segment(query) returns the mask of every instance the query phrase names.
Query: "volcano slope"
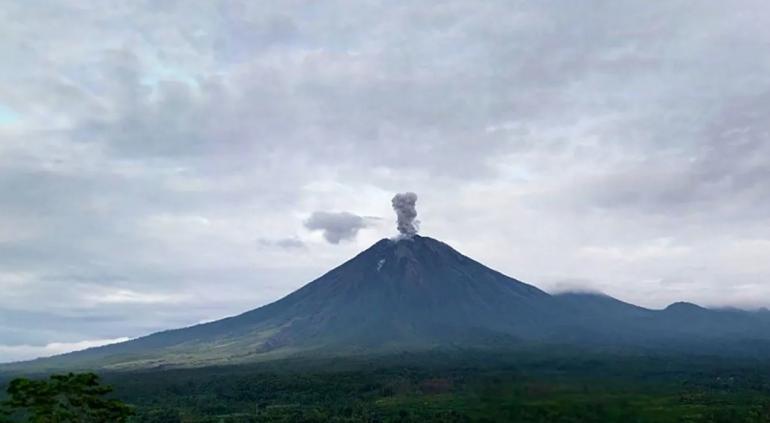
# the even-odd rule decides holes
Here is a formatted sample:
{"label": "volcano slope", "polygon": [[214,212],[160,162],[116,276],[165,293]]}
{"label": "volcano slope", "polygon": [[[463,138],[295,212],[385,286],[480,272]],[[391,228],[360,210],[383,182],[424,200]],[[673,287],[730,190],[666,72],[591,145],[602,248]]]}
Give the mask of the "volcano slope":
{"label": "volcano slope", "polygon": [[446,244],[432,238],[417,235],[399,240],[383,239],[345,263],[278,301],[233,317],[185,328],[161,332],[126,342],[9,366],[4,369],[125,369],[235,364],[301,355],[339,356],[428,350],[440,348],[501,350],[529,345],[580,345],[606,348],[673,349],[695,351],[770,351],[766,346],[770,337],[770,317],[768,313],[731,310],[711,310],[685,303],[677,303],[663,310],[648,310],[599,294],[572,294],[552,295],[493,270],[461,254]]}

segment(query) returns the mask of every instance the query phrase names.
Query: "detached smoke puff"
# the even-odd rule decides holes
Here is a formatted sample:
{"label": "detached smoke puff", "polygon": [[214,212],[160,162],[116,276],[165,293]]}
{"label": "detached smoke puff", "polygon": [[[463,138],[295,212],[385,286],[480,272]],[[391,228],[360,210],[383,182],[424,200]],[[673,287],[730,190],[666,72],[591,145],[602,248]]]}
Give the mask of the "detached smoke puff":
{"label": "detached smoke puff", "polygon": [[351,240],[355,238],[359,230],[368,227],[371,220],[376,218],[358,216],[348,212],[333,212],[315,211],[304,223],[305,227],[310,230],[321,230],[325,239],[332,244],[338,244],[344,240]]}
{"label": "detached smoke puff", "polygon": [[392,205],[397,215],[397,228],[401,235],[406,238],[409,238],[415,235],[419,229],[419,221],[415,219],[417,215],[416,208],[417,195],[412,192],[408,192],[404,193],[399,193],[394,196],[392,200]]}

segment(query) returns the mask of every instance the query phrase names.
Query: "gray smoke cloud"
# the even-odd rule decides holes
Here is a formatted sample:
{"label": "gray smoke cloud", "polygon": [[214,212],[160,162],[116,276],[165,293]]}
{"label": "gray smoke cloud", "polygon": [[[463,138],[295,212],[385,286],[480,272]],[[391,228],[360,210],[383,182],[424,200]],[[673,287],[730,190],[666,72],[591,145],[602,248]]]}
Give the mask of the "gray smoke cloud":
{"label": "gray smoke cloud", "polygon": [[305,227],[310,230],[321,230],[326,241],[332,244],[338,244],[344,240],[351,240],[355,238],[359,230],[368,226],[370,221],[377,218],[359,216],[348,212],[333,212],[315,211],[304,223]]}
{"label": "gray smoke cloud", "polygon": [[419,221],[415,219],[417,215],[416,206],[417,196],[414,192],[397,193],[392,200],[392,205],[397,215],[397,228],[401,236],[408,238],[411,237],[417,233],[419,229]]}

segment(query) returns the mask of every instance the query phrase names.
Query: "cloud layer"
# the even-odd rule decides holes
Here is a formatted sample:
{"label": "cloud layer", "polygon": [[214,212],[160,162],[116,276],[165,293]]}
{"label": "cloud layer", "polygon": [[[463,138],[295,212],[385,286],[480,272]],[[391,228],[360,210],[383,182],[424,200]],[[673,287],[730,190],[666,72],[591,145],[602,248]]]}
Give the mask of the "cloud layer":
{"label": "cloud layer", "polygon": [[283,296],[382,237],[393,235],[389,225],[362,228],[358,215],[317,218],[313,223],[333,246],[302,227],[313,211],[354,210],[362,216],[392,216],[389,199],[403,186],[420,193],[421,230],[502,271],[550,290],[577,284],[655,308],[683,299],[711,305],[770,306],[770,299],[770,56],[761,53],[770,45],[770,6],[764,1],[713,2],[549,1],[445,1],[423,5],[372,0],[353,2],[173,1],[100,2],[94,1],[2,2],[4,22],[0,51],[8,65],[0,69],[0,315],[0,361],[20,357],[19,348],[128,337],[241,312]]}

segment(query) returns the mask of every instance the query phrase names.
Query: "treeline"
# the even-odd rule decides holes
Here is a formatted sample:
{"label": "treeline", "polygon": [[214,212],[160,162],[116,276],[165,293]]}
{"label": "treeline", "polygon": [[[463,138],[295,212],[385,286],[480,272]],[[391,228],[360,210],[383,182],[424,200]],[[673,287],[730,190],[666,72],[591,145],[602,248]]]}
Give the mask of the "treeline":
{"label": "treeline", "polygon": [[486,422],[677,422],[770,422],[770,362],[747,362],[704,357],[603,356],[553,354],[541,356],[504,357],[477,356],[456,360],[441,356],[427,356],[414,360],[385,358],[358,363],[331,361],[327,363],[292,362],[281,365],[257,365],[234,367],[164,370],[102,374],[104,381],[115,388],[114,392],[93,374],[59,375],[40,380],[17,379],[8,384],[8,396],[3,400],[1,421],[57,423],[75,422],[210,423],[303,422]]}

